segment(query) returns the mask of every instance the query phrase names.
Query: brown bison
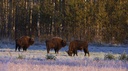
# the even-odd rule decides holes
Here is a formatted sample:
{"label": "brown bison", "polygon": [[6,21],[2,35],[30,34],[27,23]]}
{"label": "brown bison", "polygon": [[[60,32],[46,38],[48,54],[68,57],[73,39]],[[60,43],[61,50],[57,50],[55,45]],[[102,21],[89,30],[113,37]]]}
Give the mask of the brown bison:
{"label": "brown bison", "polygon": [[85,57],[87,52],[89,57],[90,55],[89,54],[88,47],[88,43],[85,41],[77,40],[73,40],[75,41],[71,41],[69,47],[69,49],[70,50],[66,51],[70,57],[71,55],[72,57],[72,53],[75,57],[75,53],[77,57],[78,56],[77,51],[78,50],[84,50],[85,55]]}
{"label": "brown bison", "polygon": [[66,46],[66,41],[59,37],[54,37],[51,39],[49,39],[45,41],[47,50],[47,53],[49,53],[50,49],[54,49],[55,50],[55,54],[56,52],[58,55],[58,53],[61,48]]}
{"label": "brown bison", "polygon": [[34,39],[28,36],[23,36],[17,39],[16,40],[16,45],[15,50],[16,52],[18,47],[19,52],[22,47],[23,49],[23,51],[27,51],[27,49],[30,45],[34,44]]}

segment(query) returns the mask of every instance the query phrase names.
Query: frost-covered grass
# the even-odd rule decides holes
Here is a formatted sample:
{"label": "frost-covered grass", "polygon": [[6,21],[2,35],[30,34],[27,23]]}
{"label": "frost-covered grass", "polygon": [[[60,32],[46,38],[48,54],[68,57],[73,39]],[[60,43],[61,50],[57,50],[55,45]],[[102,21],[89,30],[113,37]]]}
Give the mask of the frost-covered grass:
{"label": "frost-covered grass", "polygon": [[40,59],[23,59],[7,58],[1,58],[0,61],[0,71],[54,71],[52,70],[59,71],[127,71],[128,69],[128,62],[125,62],[117,60],[118,61],[110,60],[112,61],[105,60],[101,60],[97,61],[86,58],[81,59],[77,58],[65,59],[52,60]]}
{"label": "frost-covered grass", "polygon": [[[36,44],[30,47],[27,52],[15,52],[14,49],[15,45],[13,43],[9,44],[4,43],[0,43],[0,71],[128,71],[128,60],[124,60],[126,61],[119,59],[120,58],[125,59],[128,53],[128,48],[126,47],[107,47],[106,45],[106,47],[90,46],[89,45],[90,57],[86,56],[85,58],[84,53],[85,52],[78,51],[78,56],[72,57],[68,56],[65,50],[67,50],[68,46],[65,47],[60,50],[59,54],[56,55],[54,52],[55,51],[50,51],[50,58],[56,57],[56,59],[47,59],[47,54],[45,45],[40,44]],[[108,60],[106,60],[104,59],[105,55],[109,54],[110,53],[115,59],[113,60],[106,59]],[[125,54],[121,54],[124,52],[125,50]]]}

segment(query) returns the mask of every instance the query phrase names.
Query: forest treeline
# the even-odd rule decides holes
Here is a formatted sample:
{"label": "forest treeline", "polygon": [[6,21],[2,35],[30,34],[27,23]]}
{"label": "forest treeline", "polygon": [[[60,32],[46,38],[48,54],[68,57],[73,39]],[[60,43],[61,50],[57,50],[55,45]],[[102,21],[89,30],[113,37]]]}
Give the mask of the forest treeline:
{"label": "forest treeline", "polygon": [[125,40],[128,40],[128,0],[0,0],[0,39],[8,38],[9,39],[16,40],[14,39],[24,35],[28,35],[33,37],[41,41],[45,40],[47,38],[55,36],[58,36],[69,41],[73,39],[77,39],[86,40],[90,42],[95,42],[116,43],[124,43]]}

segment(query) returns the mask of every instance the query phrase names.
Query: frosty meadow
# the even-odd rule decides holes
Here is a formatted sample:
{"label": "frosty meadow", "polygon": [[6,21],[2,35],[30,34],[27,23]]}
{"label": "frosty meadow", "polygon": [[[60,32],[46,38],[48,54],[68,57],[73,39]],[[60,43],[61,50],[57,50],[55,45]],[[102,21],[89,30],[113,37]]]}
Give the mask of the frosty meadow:
{"label": "frosty meadow", "polygon": [[[47,53],[46,46],[45,44],[40,43],[36,43],[28,48],[27,52],[15,52],[15,43],[13,42],[8,42],[6,43],[2,41],[0,43],[0,71],[54,71],[52,70],[61,71],[72,71],[72,70],[76,71],[80,70],[78,71],[127,71],[128,69],[128,61],[126,60],[119,60],[120,55],[125,51],[126,55],[128,53],[128,49],[127,46],[110,46],[112,47],[105,45],[107,46],[100,46],[89,44],[90,57],[86,57],[82,55],[84,55],[84,52],[82,51],[78,51],[78,56],[71,57],[64,51],[67,50],[68,50],[68,46],[65,46],[65,48],[60,49],[60,51],[58,55],[55,54],[54,50],[50,51],[50,53],[51,55],[56,57],[56,59],[50,60],[46,58]],[[106,61],[103,57],[109,53],[113,55],[114,55],[115,59],[109,60],[107,59]]]}

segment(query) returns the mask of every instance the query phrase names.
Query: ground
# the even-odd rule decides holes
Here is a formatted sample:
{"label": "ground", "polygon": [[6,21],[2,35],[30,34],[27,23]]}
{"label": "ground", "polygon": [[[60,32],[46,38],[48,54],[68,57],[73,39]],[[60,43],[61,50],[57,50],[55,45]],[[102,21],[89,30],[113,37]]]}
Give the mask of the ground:
{"label": "ground", "polygon": [[[46,57],[47,53],[46,51],[46,47],[44,43],[35,44],[29,47],[28,51],[26,52],[15,52],[15,43],[8,43],[0,42],[0,71],[43,71],[54,71],[52,70],[59,71],[78,71],[97,71],[128,71],[128,61],[124,61],[118,60],[118,56],[119,57],[121,53],[125,52],[127,55],[128,51],[128,47],[126,46],[121,45],[117,46],[107,46],[109,45],[101,46],[97,45],[89,44],[90,57],[86,56],[85,58],[84,53],[83,51],[78,51],[78,56],[72,57],[68,56],[66,52],[64,51],[68,50],[68,45],[60,50],[59,54],[56,55],[54,51],[50,51],[50,54],[56,57],[56,60],[47,60]],[[116,60],[104,60],[104,56],[109,53],[113,54],[116,58]]]}

